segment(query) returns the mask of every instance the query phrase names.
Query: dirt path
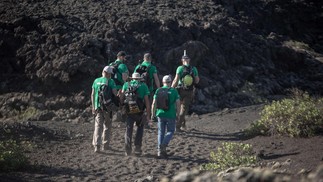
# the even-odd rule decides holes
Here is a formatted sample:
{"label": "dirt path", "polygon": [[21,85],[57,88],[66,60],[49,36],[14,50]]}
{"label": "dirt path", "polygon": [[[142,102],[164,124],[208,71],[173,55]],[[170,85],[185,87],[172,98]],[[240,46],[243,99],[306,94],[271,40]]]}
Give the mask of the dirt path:
{"label": "dirt path", "polygon": [[[37,164],[38,168],[25,172],[0,174],[1,179],[28,181],[133,181],[146,178],[152,181],[158,181],[163,177],[170,177],[179,172],[196,168],[208,161],[210,151],[214,151],[220,142],[239,142],[250,143],[254,145],[255,150],[264,150],[265,157],[262,162],[270,167],[276,162],[283,165],[278,166],[279,169],[292,174],[304,169],[309,170],[313,169],[320,163],[322,163],[323,140],[322,136],[306,139],[293,139],[281,137],[258,137],[247,140],[243,140],[239,138],[241,130],[247,127],[249,123],[259,118],[258,114],[263,106],[252,106],[242,108],[226,110],[205,115],[188,117],[188,131],[180,133],[176,133],[168,149],[172,155],[167,159],[159,159],[156,157],[157,137],[157,129],[156,127],[145,130],[143,145],[143,156],[124,156],[124,135],[125,129],[123,124],[118,122],[113,123],[112,150],[98,154],[94,153],[91,144],[92,135],[94,124],[89,121],[84,123],[76,123],[59,121],[33,122],[31,124],[35,129],[41,131],[30,136],[36,145],[28,154],[33,164]],[[283,162],[290,161],[288,165]]]}

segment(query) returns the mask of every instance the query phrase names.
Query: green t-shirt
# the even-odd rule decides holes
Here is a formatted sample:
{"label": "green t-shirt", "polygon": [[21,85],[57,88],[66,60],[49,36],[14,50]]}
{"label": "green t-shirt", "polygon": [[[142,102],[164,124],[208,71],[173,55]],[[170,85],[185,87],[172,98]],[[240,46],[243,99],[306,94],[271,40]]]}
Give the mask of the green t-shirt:
{"label": "green t-shirt", "polygon": [[112,89],[116,89],[116,86],[114,80],[109,78],[110,79],[108,79],[105,77],[102,77],[95,79],[92,85],[92,89],[94,89],[94,105],[96,110],[99,106],[100,108],[99,97],[98,95],[100,86],[107,83],[108,80],[108,88],[109,86]]}
{"label": "green t-shirt", "polygon": [[[173,88],[170,88],[169,91],[170,92],[169,97],[169,104],[170,102],[169,109],[167,110],[157,109],[156,111],[156,115],[157,117],[172,118],[170,119],[176,118],[176,105],[176,100],[180,99],[180,97],[178,93],[177,89]],[[161,88],[157,89],[154,95],[154,98],[156,101],[158,93],[160,89]],[[168,88],[167,86],[163,86],[162,88]],[[177,108],[177,109],[181,109],[179,108]]]}
{"label": "green t-shirt", "polygon": [[123,85],[122,89],[124,93],[128,88],[129,87],[129,83],[130,83],[131,86],[135,86],[139,85],[139,86],[137,90],[138,96],[140,99],[144,99],[144,96],[149,96],[150,94],[149,90],[146,84],[137,80],[131,80],[130,82],[123,83],[125,84]]}
{"label": "green t-shirt", "polygon": [[[129,73],[127,66],[123,63],[124,62],[118,59],[113,63],[109,64],[110,66],[115,63],[118,64],[119,64],[118,69],[116,76],[117,77],[113,79],[117,79],[120,83],[124,84],[124,82],[122,78],[122,73]],[[116,89],[118,90],[122,88],[122,85],[116,85]]]}
{"label": "green t-shirt", "polygon": [[[179,85],[183,84],[182,83],[181,79],[183,75],[184,71],[184,65],[182,65],[178,67],[176,71],[176,74],[178,74],[180,79],[179,80],[178,86]],[[192,70],[193,74],[195,77],[198,76],[198,72],[196,67],[192,66]],[[185,65],[188,66],[190,65]]]}
{"label": "green t-shirt", "polygon": [[152,65],[151,62],[145,61],[141,62],[143,63],[137,65],[134,70],[135,73],[136,71],[139,67],[140,65],[148,67],[149,65],[150,67],[148,71],[150,78],[149,77],[150,83],[149,91],[152,93],[154,90],[154,79],[153,74],[157,73],[157,69],[156,66]]}

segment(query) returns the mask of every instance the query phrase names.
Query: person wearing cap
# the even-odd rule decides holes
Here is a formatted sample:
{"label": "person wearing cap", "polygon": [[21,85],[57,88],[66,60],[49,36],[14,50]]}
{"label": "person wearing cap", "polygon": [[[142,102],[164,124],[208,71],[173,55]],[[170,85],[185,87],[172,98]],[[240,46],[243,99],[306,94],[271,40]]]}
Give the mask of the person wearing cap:
{"label": "person wearing cap", "polygon": [[[195,85],[199,83],[199,79],[198,72],[196,67],[190,65],[190,59],[187,55],[183,55],[181,61],[182,59],[182,65],[178,67],[176,71],[176,75],[172,83],[172,87],[174,88],[178,88],[181,102],[181,106],[180,117],[176,124],[176,130],[178,131],[182,131],[186,129],[186,124],[185,115],[187,115],[189,108],[194,96],[194,93]],[[187,81],[182,78],[186,75],[185,74],[186,70],[191,70],[192,77],[191,80],[187,79],[191,82],[192,86],[188,88],[184,88],[184,83],[182,82]]]}
{"label": "person wearing cap", "polygon": [[[143,107],[141,108],[140,112],[135,114],[131,114],[127,113],[126,123],[125,142],[125,155],[127,156],[131,155],[132,151],[132,138],[134,123],[136,123],[137,128],[134,142],[135,148],[135,154],[137,155],[141,155],[142,151],[142,142],[144,131],[144,126],[146,121],[150,122],[150,116],[151,114],[149,98],[148,97],[150,94],[149,90],[147,86],[143,81],[142,83],[142,78],[140,74],[136,72],[132,74],[131,81],[126,82],[123,86],[121,91],[120,100],[122,105],[123,103],[125,107],[129,107],[128,106],[125,99],[127,94],[130,89],[134,89],[137,96],[139,100]],[[144,110],[144,106],[146,110],[146,115],[143,114]]]}
{"label": "person wearing cap", "polygon": [[150,101],[152,101],[153,93],[154,95],[154,90],[160,87],[160,83],[158,75],[156,66],[152,64],[151,60],[152,58],[150,53],[145,53],[144,56],[142,63],[139,64],[135,67],[134,72],[137,72],[137,70],[140,66],[144,66],[150,69],[148,70],[149,78],[149,84],[146,85],[149,87],[150,95]]}
{"label": "person wearing cap", "polygon": [[[112,74],[114,75],[112,79],[115,81],[116,87],[118,94],[118,96],[120,96],[122,85],[127,81],[129,73],[128,69],[125,63],[126,59],[126,55],[127,56],[125,51],[119,51],[117,55],[117,59],[113,62],[109,64],[109,66],[113,66],[115,67],[114,71],[117,72]],[[124,120],[125,116],[125,115],[122,114],[121,110],[120,110],[115,113],[115,121],[120,121]],[[112,115],[111,116],[112,118]]]}
{"label": "person wearing cap", "polygon": [[[163,77],[162,81],[163,85],[161,88],[157,89],[154,95],[154,96],[151,108],[152,108],[152,115],[151,119],[152,121],[156,115],[158,122],[158,135],[157,156],[160,157],[167,157],[166,147],[167,147],[171,140],[175,131],[176,122],[179,118],[180,106],[180,98],[177,90],[176,89],[171,87],[172,80],[170,75],[167,75]],[[156,101],[159,93],[161,89],[166,89],[164,88],[168,89],[168,99],[169,105],[167,110],[159,109],[161,108],[156,108]]]}
{"label": "person wearing cap", "polygon": [[111,88],[114,95],[117,95],[116,87],[115,83],[113,79],[111,79],[111,74],[113,71],[113,67],[109,66],[105,66],[102,72],[102,77],[100,77],[95,79],[92,85],[91,101],[92,109],[92,114],[95,115],[95,124],[93,137],[92,144],[94,147],[94,152],[99,152],[100,148],[102,150],[106,150],[110,148],[109,143],[110,145],[111,133],[112,124],[111,119],[111,113],[112,112],[103,110],[102,106],[100,105],[99,98],[99,90],[102,85],[106,84]]}
{"label": "person wearing cap", "polygon": [[116,65],[117,65],[116,77],[114,78],[113,78],[116,84],[116,87],[118,91],[122,88],[123,84],[127,81],[129,73],[128,68],[125,63],[126,54],[125,51],[119,51],[117,55],[117,59],[113,62],[109,64],[109,66]]}

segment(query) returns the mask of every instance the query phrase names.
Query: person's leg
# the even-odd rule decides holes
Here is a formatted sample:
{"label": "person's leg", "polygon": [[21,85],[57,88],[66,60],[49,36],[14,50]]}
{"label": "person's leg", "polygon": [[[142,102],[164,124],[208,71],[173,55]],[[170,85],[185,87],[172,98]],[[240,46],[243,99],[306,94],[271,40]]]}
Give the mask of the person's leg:
{"label": "person's leg", "polygon": [[166,124],[165,118],[163,118],[157,117],[158,123],[158,139],[157,154],[159,157],[163,155],[165,153],[163,153],[165,146],[163,144],[165,134],[165,130]]}
{"label": "person's leg", "polygon": [[164,118],[157,117],[158,125],[158,147],[159,149],[161,144],[162,146],[164,138],[165,134],[165,129],[166,123]]}
{"label": "person's leg", "polygon": [[92,144],[94,147],[95,152],[98,152],[98,150],[100,146],[102,143],[102,134],[103,126],[102,126],[104,121],[104,117],[102,113],[102,111],[98,111],[95,117],[95,123],[93,137]]}
{"label": "person's leg", "polygon": [[189,110],[189,108],[192,98],[192,91],[183,91],[181,97],[184,97],[182,98],[181,107],[180,116],[180,120],[177,126],[178,127],[176,128],[181,127],[185,128],[186,126],[186,122],[185,117],[187,114]]}
{"label": "person's leg", "polygon": [[103,144],[102,148],[103,150],[107,150],[110,146],[109,147],[110,143],[112,130],[112,120],[110,116],[111,116],[111,112],[104,112],[104,120],[103,129],[102,140]]}
{"label": "person's leg", "polygon": [[126,155],[130,155],[132,151],[132,136],[133,130],[134,120],[130,117],[128,117],[127,120],[126,125],[125,140],[125,147]]}
{"label": "person's leg", "polygon": [[143,137],[145,122],[145,117],[143,117],[141,116],[136,123],[137,129],[135,139],[134,146],[135,144],[135,151],[137,154],[141,154],[142,150],[141,152],[142,142]]}
{"label": "person's leg", "polygon": [[168,145],[170,142],[172,138],[175,131],[175,121],[176,123],[175,119],[166,119],[166,127],[167,131],[163,140],[162,144],[166,146],[168,146]]}

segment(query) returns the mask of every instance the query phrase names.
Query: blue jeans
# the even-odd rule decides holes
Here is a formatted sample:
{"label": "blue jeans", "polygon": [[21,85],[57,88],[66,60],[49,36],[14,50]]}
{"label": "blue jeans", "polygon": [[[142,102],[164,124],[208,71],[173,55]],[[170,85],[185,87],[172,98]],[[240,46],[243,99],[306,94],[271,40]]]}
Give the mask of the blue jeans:
{"label": "blue jeans", "polygon": [[170,142],[175,131],[176,121],[174,117],[174,119],[166,118],[157,117],[158,121],[158,149],[159,149],[161,145],[167,146]]}
{"label": "blue jeans", "polygon": [[131,154],[132,148],[132,137],[134,124],[136,121],[137,130],[136,132],[134,144],[136,148],[141,148],[142,144],[143,135],[144,131],[144,118],[141,116],[133,117],[129,116],[128,115],[126,124],[125,141],[125,146],[126,152],[130,152]]}

